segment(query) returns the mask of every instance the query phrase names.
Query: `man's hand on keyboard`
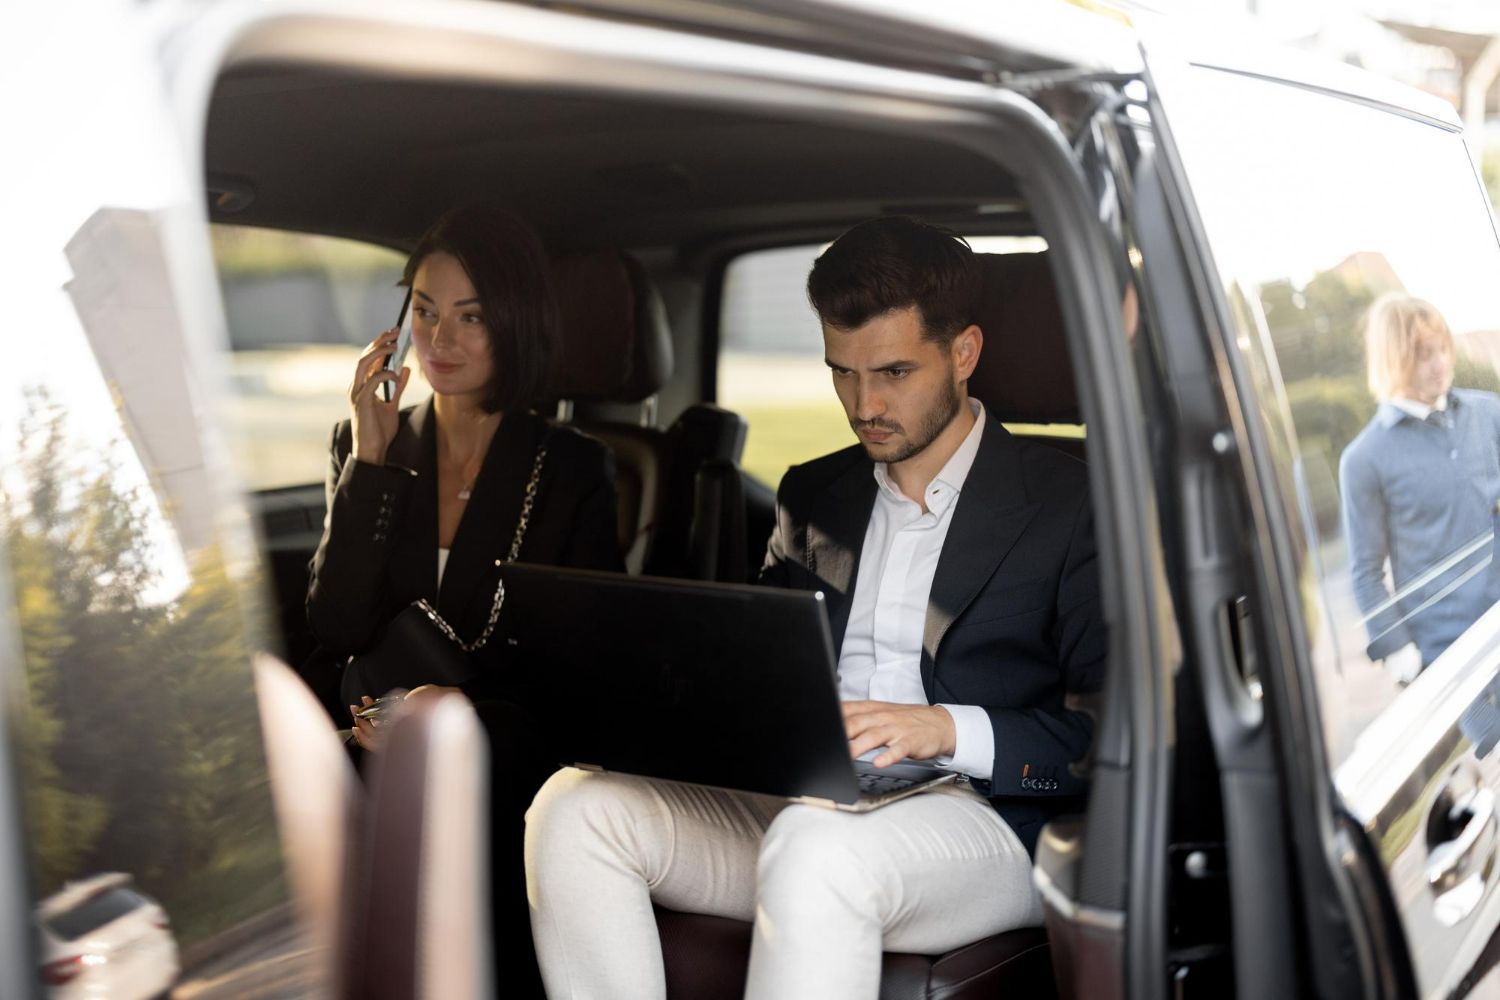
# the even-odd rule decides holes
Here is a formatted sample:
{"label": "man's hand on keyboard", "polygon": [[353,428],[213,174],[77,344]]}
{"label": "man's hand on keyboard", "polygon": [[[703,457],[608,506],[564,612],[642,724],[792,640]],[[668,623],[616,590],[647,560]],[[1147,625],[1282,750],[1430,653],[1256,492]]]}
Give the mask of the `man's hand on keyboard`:
{"label": "man's hand on keyboard", "polygon": [[887,749],[872,760],[874,767],[885,767],[905,759],[926,759],[953,755],[957,732],[952,718],[942,706],[901,704],[866,700],[844,702],[842,706],[852,758],[857,758],[868,751],[882,746]]}

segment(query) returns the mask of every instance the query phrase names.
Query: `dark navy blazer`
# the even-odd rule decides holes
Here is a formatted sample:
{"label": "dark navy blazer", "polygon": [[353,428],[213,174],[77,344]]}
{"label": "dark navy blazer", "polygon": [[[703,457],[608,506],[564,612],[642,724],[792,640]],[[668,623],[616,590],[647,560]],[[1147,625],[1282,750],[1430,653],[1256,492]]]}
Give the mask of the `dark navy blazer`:
{"label": "dark navy blazer", "polygon": [[[1069,766],[1084,756],[1092,739],[1092,718],[1077,708],[1079,697],[1099,691],[1106,652],[1086,466],[1047,445],[1017,440],[996,421],[988,420],[944,543],[929,596],[920,669],[928,701],[984,707],[994,728],[995,763],[989,789],[976,782],[1031,851],[1042,823],[1054,815],[1077,808],[1087,782]],[[778,491],[777,520],[761,575],[762,583],[824,592],[836,649],[842,646],[861,553],[877,490],[871,458],[858,445],[788,470]]]}

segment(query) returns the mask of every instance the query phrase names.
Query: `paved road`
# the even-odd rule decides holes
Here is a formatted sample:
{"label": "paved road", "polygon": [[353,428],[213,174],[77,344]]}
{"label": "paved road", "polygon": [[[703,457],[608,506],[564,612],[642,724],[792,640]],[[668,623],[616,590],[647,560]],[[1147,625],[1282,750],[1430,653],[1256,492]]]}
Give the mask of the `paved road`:
{"label": "paved road", "polygon": [[291,920],[189,972],[171,992],[172,1000],[296,1000],[323,995],[323,984],[319,983],[317,966],[295,924]]}

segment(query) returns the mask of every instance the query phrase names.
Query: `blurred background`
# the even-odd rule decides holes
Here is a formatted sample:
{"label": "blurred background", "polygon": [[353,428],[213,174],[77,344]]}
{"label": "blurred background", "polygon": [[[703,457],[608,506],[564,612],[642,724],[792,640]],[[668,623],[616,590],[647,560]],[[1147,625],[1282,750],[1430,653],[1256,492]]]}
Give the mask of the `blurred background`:
{"label": "blurred background", "polygon": [[1452,103],[1463,118],[1473,153],[1481,166],[1492,204],[1500,191],[1500,39],[1500,4],[1489,0],[1195,0],[1191,2],[1148,5],[1165,13],[1198,18],[1251,17],[1265,34],[1283,44],[1321,54],[1421,89]]}

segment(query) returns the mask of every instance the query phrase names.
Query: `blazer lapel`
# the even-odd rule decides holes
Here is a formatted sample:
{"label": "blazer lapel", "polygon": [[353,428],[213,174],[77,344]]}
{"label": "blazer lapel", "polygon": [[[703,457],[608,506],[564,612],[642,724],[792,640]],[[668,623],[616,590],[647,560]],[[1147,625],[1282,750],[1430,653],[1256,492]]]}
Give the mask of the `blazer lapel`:
{"label": "blazer lapel", "polygon": [[437,595],[436,555],[437,543],[436,451],[436,423],[431,419],[432,403],[431,399],[411,409],[387,450],[387,463],[408,469],[416,474],[404,521],[403,537],[392,555],[394,563],[392,578],[408,582],[416,595],[430,600]]}
{"label": "blazer lapel", "polygon": [[828,610],[836,657],[840,654],[849,616],[860,557],[877,490],[872,464],[866,460],[855,463],[814,498],[807,533],[807,568],[827,586]]}
{"label": "blazer lapel", "polygon": [[933,695],[933,671],[938,649],[945,633],[993,575],[1042,505],[1028,502],[1021,481],[1019,449],[1011,435],[992,417],[987,417],[979,449],[959,497],[934,576],[924,625],[921,675],[930,700]]}
{"label": "blazer lapel", "polygon": [[[539,419],[525,411],[506,414],[490,445],[454,537],[438,596],[438,607],[451,623],[464,620],[464,611],[482,596],[487,602],[493,595],[484,585],[493,580],[496,561],[504,559],[509,553],[542,425]],[[434,523],[436,516],[436,493],[433,489]],[[474,636],[464,635],[466,642]]]}

